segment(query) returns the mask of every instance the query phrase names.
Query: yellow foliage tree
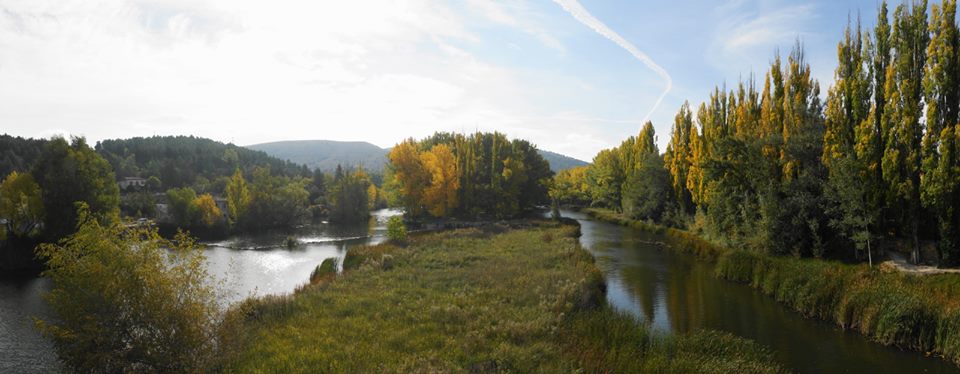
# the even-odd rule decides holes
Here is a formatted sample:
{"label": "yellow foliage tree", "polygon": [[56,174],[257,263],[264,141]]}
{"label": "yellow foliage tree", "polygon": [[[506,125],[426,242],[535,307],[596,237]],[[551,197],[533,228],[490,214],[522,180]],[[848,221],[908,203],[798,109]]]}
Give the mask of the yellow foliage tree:
{"label": "yellow foliage tree", "polygon": [[222,211],[217,207],[216,203],[211,194],[207,193],[196,198],[193,203],[197,209],[199,222],[208,227],[214,226],[223,215]]}
{"label": "yellow foliage tree", "polygon": [[419,148],[414,140],[409,139],[394,147],[390,152],[389,156],[394,177],[399,186],[403,204],[408,214],[415,216],[419,215],[423,210],[423,196],[431,181],[431,174],[425,167],[422,161]]}
{"label": "yellow foliage tree", "polygon": [[430,176],[430,184],[424,191],[423,200],[430,214],[436,217],[443,217],[449,214],[458,204],[458,192],[460,185],[457,168],[457,161],[450,147],[440,143],[421,155],[422,164]]}

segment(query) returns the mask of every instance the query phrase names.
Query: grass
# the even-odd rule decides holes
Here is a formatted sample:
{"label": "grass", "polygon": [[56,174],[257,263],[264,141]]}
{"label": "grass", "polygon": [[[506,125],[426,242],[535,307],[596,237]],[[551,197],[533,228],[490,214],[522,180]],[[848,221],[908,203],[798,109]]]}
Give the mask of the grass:
{"label": "grass", "polygon": [[[715,260],[715,273],[720,278],[747,284],[807,317],[831,321],[843,328],[854,330],[877,342],[940,356],[960,366],[960,276],[949,274],[919,276],[883,271],[863,265],[853,265],[832,261],[772,256],[765,254],[717,247],[687,232],[624,219],[614,212],[602,210],[588,210],[590,214],[599,219],[641,229],[655,231],[683,241],[676,248],[701,254],[701,258]],[[693,243],[693,249],[684,248]]]}
{"label": "grass", "polygon": [[226,371],[234,372],[669,372],[762,373],[783,372],[765,349],[749,341],[726,334],[706,331],[690,335],[670,336],[655,334],[634,318],[615,312],[605,303],[605,284],[589,253],[582,249],[577,241],[578,227],[542,222],[531,227],[458,230],[410,237],[407,247],[384,244],[351,249],[345,258],[343,274],[309,283],[293,295],[248,300],[231,312],[241,320],[240,344]]}

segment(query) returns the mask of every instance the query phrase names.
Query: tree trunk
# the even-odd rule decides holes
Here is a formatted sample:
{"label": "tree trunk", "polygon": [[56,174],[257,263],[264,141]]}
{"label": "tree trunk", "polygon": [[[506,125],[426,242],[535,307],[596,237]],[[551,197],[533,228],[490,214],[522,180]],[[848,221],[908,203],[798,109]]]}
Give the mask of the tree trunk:
{"label": "tree trunk", "polygon": [[919,240],[918,235],[919,225],[916,219],[911,223],[913,246],[912,261],[915,265],[920,263],[920,251]]}

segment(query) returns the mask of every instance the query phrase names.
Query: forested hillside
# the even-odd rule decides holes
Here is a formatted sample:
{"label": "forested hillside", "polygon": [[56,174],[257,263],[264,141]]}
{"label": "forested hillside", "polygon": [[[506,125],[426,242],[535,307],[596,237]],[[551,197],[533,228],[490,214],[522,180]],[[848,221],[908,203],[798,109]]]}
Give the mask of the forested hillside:
{"label": "forested hillside", "polygon": [[5,134],[0,135],[0,175],[4,176],[13,171],[23,172],[28,170],[39,158],[43,148],[47,141],[44,139],[38,139],[15,137]]}
{"label": "forested hillside", "polygon": [[565,170],[588,165],[587,162],[554,152],[538,149],[538,151],[543,158],[549,163],[551,170],[556,173]]}
{"label": "forested hillside", "polygon": [[199,176],[212,181],[218,177],[231,176],[238,167],[249,174],[255,166],[269,166],[271,174],[290,177],[295,176],[311,176],[311,170],[304,166],[292,162],[280,160],[265,153],[207,139],[190,136],[154,136],[156,137],[105,140],[97,144],[96,149],[113,166],[118,178],[135,176],[144,177],[157,176],[166,188],[183,187],[194,183]]}

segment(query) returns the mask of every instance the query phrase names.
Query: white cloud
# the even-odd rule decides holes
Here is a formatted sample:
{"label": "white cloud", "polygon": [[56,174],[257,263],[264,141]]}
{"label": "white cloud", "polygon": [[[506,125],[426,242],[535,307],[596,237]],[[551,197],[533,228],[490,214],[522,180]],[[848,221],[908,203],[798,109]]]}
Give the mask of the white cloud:
{"label": "white cloud", "polygon": [[[561,53],[565,53],[566,49],[563,44],[550,33],[535,21],[536,16],[531,10],[526,8],[524,3],[520,2],[505,2],[486,0],[468,0],[467,2],[471,10],[494,22],[511,27],[516,28],[536,38],[544,45]],[[517,47],[515,44],[510,47]]]}
{"label": "white cloud", "polygon": [[807,29],[815,23],[811,21],[818,16],[814,4],[782,5],[776,2],[737,0],[718,6],[715,12],[718,21],[712,42],[706,57],[707,62],[730,74],[745,72],[747,67],[760,76],[767,68],[766,64],[771,61],[775,49],[785,49],[787,53],[797,39],[802,40],[811,35],[812,31]]}
{"label": "white cloud", "polygon": [[[366,140],[385,147],[407,137],[424,137],[435,131],[497,130],[530,140],[544,148],[589,160],[598,149],[617,144],[624,133],[635,133],[637,122],[599,118],[553,108],[579,90],[587,89],[580,80],[546,71],[531,72],[484,60],[469,50],[481,40],[465,18],[478,17],[496,26],[517,29],[563,55],[564,47],[524,4],[472,2],[467,8],[484,10],[479,14],[428,0],[394,1],[390,0],[326,2],[235,0],[108,0],[96,1],[8,0],[0,4],[0,123],[4,124],[0,132],[39,137],[61,134],[86,135],[91,141],[136,136],[189,134],[243,144],[289,139]],[[516,51],[506,43],[503,50]]]}

